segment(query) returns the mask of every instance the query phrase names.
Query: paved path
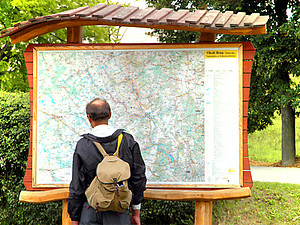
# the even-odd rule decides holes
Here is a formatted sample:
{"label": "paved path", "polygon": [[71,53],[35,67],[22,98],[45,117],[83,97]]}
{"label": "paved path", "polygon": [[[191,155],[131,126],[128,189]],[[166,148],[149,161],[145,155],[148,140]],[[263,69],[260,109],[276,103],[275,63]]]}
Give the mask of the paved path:
{"label": "paved path", "polygon": [[289,183],[300,184],[300,168],[296,168],[276,167],[267,167],[251,166],[251,172],[253,181],[261,181],[272,182]]}

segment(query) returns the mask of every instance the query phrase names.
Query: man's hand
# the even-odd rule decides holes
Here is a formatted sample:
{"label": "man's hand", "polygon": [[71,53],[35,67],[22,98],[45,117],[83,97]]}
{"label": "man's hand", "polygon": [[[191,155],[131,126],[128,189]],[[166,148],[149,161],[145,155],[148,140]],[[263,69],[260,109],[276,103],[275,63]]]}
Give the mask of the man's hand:
{"label": "man's hand", "polygon": [[79,225],[79,221],[72,221],[72,225]]}
{"label": "man's hand", "polygon": [[134,225],[139,225],[141,224],[140,219],[140,210],[133,210],[132,213],[131,220],[131,224]]}

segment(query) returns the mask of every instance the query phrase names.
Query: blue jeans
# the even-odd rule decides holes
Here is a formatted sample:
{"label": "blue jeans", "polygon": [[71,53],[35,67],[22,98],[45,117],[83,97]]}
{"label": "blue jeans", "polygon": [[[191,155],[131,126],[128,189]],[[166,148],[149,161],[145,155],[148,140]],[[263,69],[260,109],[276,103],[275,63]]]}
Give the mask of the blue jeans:
{"label": "blue jeans", "polygon": [[83,207],[80,220],[80,225],[129,225],[131,224],[129,210],[124,211],[126,212],[122,212],[104,211],[98,211],[98,212],[89,205],[86,201],[83,206]]}

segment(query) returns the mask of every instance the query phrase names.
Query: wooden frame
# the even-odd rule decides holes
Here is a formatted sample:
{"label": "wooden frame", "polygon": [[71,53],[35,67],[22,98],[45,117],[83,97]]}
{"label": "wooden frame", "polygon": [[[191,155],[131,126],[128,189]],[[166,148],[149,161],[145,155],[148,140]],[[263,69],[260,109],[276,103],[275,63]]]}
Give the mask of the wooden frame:
{"label": "wooden frame", "polygon": [[[159,190],[147,189],[144,195],[146,199],[181,200],[191,200],[195,201],[195,225],[203,225],[212,224],[212,201],[226,199],[234,199],[250,197],[251,195],[250,189],[253,184],[249,162],[247,138],[247,123],[250,83],[251,71],[255,50],[251,43],[247,42],[242,43],[243,59],[242,65],[243,79],[243,87],[242,91],[243,95],[243,125],[242,130],[243,134],[242,139],[242,149],[243,173],[243,188],[219,190],[206,189],[205,191],[201,191],[201,189],[189,190]],[[32,152],[33,134],[33,81],[33,51],[35,47],[52,46],[48,44],[37,45],[31,44],[26,49],[24,53],[28,76],[30,90],[31,112],[31,130],[29,150],[28,161],[25,175],[23,183],[28,191],[21,191],[20,198],[21,202],[39,203],[62,200],[63,204],[62,217],[62,225],[71,225],[72,223],[67,212],[67,200],[69,191],[65,188],[51,190],[51,188],[43,188],[37,187],[33,188],[32,181],[32,160],[33,156]],[[68,46],[79,46],[74,44],[59,44],[55,46],[63,47]],[[85,45],[91,48],[95,45]],[[103,44],[98,44],[99,46],[103,46]]]}
{"label": "wooden frame", "polygon": [[227,48],[238,48],[239,62],[239,91],[240,95],[239,112],[239,166],[240,164],[239,173],[239,179],[240,185],[236,186],[228,185],[164,185],[148,185],[148,187],[153,188],[223,188],[243,186],[243,128],[244,130],[243,121],[243,86],[242,88],[243,80],[242,76],[243,72],[243,48],[242,43],[226,43],[222,44],[155,44],[151,45],[135,44],[109,45],[77,45],[67,46],[63,45],[59,46],[56,45],[51,47],[49,46],[36,46],[33,50],[33,132],[32,141],[33,156],[32,179],[33,188],[46,188],[67,187],[67,184],[51,185],[46,185],[36,184],[36,169],[37,151],[36,147],[37,139],[37,95],[37,84],[36,80],[37,78],[36,57],[37,51],[46,50],[79,50],[77,49],[87,50],[106,49],[104,50],[131,49],[164,49],[191,48],[199,48],[203,49],[208,48],[214,48],[218,49]]}

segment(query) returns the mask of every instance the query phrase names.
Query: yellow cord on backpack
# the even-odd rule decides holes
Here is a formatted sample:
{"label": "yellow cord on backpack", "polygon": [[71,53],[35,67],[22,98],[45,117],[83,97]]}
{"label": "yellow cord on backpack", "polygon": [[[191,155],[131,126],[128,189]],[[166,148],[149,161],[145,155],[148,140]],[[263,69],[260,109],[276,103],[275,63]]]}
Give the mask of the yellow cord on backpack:
{"label": "yellow cord on backpack", "polygon": [[116,156],[114,155],[118,155],[120,146],[122,141],[123,136],[122,132],[118,137],[118,142],[117,149],[113,155]]}

